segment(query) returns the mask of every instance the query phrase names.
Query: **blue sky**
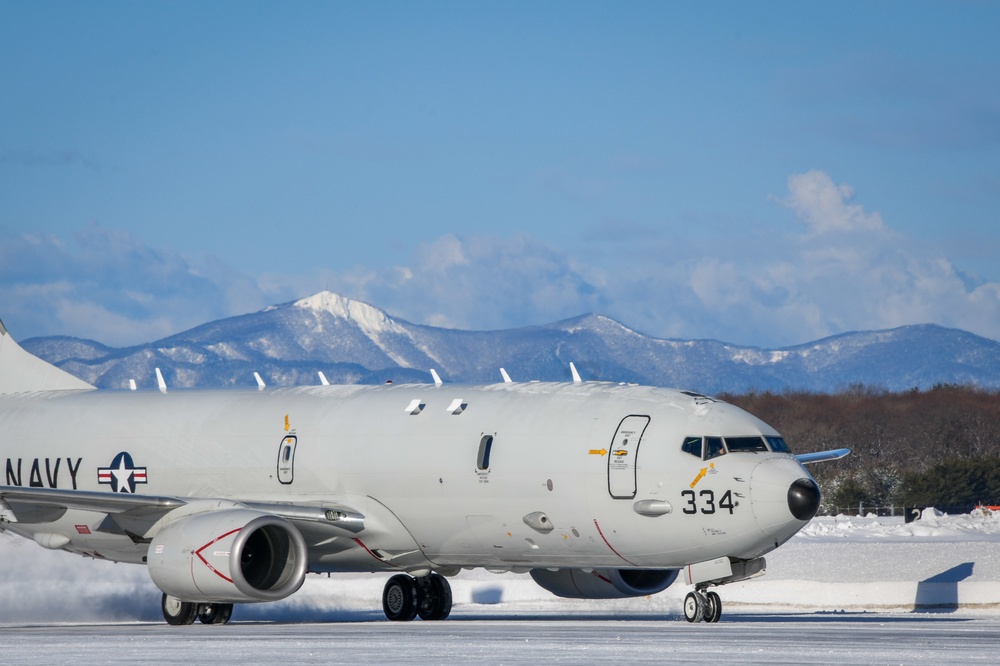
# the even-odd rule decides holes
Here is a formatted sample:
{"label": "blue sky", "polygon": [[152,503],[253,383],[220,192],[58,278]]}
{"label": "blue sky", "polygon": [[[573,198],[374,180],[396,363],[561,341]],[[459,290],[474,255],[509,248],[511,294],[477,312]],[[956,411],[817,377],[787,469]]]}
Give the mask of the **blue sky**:
{"label": "blue sky", "polygon": [[215,318],[247,312],[328,289],[372,303],[415,323],[490,330],[548,322],[586,312],[602,312],[646,334],[767,346],[794,344],[845,331],[933,322],[1000,340],[1000,4],[983,2],[703,3],[15,2],[0,0],[0,316],[18,339],[61,333],[121,345],[153,340]]}

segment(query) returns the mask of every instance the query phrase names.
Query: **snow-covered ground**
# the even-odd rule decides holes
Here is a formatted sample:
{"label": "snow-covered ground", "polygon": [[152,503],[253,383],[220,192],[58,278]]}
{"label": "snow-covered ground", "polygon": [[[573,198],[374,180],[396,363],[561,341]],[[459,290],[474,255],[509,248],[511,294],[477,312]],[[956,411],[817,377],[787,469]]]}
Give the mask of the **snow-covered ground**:
{"label": "snow-covered ground", "polygon": [[[719,588],[726,615],[756,613],[912,612],[917,611],[953,612],[980,617],[1000,617],[1000,514],[985,513],[946,517],[929,510],[918,520],[905,525],[902,518],[820,517],[788,543],[767,556],[768,566],[765,576]],[[0,533],[0,624],[15,625],[72,622],[160,621],[159,596],[144,567],[91,560],[48,550],[7,533]],[[680,583],[655,596],[621,600],[582,601],[558,599],[537,586],[527,575],[508,574],[498,575],[479,570],[463,573],[452,579],[455,618],[475,615],[553,617],[600,615],[656,618],[681,616],[681,602],[688,589]],[[310,575],[300,591],[282,602],[237,606],[233,621],[313,622],[381,619],[380,593],[387,575],[342,574],[329,576]]]}

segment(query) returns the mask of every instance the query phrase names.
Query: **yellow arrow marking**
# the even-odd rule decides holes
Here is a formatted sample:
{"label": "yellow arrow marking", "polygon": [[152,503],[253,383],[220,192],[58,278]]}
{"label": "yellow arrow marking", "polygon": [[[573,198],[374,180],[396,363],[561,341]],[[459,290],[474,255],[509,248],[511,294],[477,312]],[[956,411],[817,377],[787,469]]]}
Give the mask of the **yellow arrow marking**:
{"label": "yellow arrow marking", "polygon": [[710,468],[714,468],[714,463],[711,463],[709,467],[701,469],[699,473],[691,483],[690,486],[692,489],[699,483],[701,479],[705,477],[707,473]]}
{"label": "yellow arrow marking", "polygon": [[702,468],[699,473],[691,483],[689,487],[693,489],[697,484],[707,473],[707,468]]}
{"label": "yellow arrow marking", "polygon": [[607,449],[593,449],[589,450],[589,455],[598,455],[603,456],[607,453]]}
{"label": "yellow arrow marking", "polygon": [[289,416],[287,413],[284,417],[284,428],[286,432],[290,430]]}

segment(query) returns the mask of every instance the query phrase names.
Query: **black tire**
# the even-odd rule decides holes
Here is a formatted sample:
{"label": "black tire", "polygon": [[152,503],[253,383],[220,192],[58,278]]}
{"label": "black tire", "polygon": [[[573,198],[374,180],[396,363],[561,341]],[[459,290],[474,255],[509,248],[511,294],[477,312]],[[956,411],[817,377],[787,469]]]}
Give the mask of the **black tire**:
{"label": "black tire", "polygon": [[382,602],[384,612],[388,620],[402,622],[411,621],[417,616],[418,608],[418,593],[416,581],[413,577],[405,574],[398,574],[389,579],[384,588]]}
{"label": "black tire", "polygon": [[452,594],[450,586],[446,578],[436,572],[417,580],[420,597],[418,603],[418,614],[422,620],[437,621],[445,620],[449,615],[452,608]]}
{"label": "black tire", "polygon": [[167,623],[173,626],[178,626],[189,625],[193,623],[198,615],[199,605],[191,602],[185,602],[164,593],[161,599],[161,608],[163,616]]}
{"label": "black tire", "polygon": [[197,618],[202,624],[227,624],[231,617],[233,610],[233,604],[219,603],[214,603],[210,604],[203,604],[200,606]]}
{"label": "black tire", "polygon": [[705,613],[705,621],[711,623],[716,623],[720,620],[722,612],[722,604],[720,596],[712,590],[706,594],[707,603]]}
{"label": "black tire", "polygon": [[700,594],[696,592],[689,592],[686,596],[683,605],[684,616],[687,621],[692,623],[701,622],[704,618],[706,604]]}

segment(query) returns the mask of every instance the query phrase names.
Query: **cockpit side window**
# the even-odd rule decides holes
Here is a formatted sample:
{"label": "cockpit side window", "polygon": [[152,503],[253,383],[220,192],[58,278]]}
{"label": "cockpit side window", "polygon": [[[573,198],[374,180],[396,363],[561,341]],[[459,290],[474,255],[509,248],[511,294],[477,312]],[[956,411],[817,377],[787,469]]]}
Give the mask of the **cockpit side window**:
{"label": "cockpit side window", "polygon": [[726,437],[726,446],[730,452],[748,452],[767,451],[767,448],[762,437],[757,436],[753,437]]}
{"label": "cockpit side window", "polygon": [[683,451],[700,459],[702,458],[702,437],[686,437],[681,447]]}
{"label": "cockpit side window", "polygon": [[726,453],[726,450],[723,446],[722,438],[718,437],[705,437],[705,454],[704,459],[707,460],[717,457]]}
{"label": "cockpit side window", "polygon": [[790,449],[782,437],[771,437],[769,436],[765,438],[770,446],[771,450],[775,452],[780,452],[791,453]]}

